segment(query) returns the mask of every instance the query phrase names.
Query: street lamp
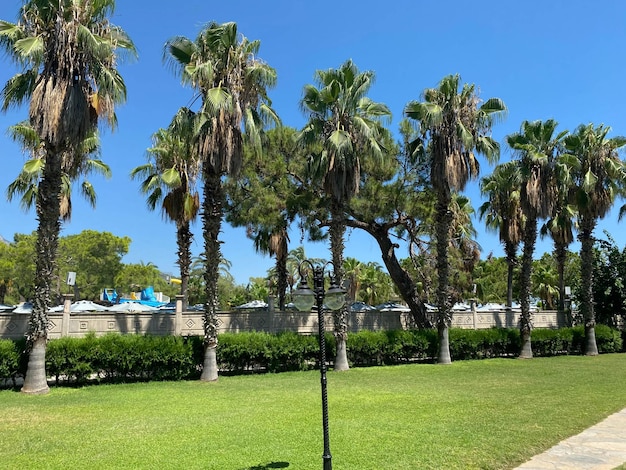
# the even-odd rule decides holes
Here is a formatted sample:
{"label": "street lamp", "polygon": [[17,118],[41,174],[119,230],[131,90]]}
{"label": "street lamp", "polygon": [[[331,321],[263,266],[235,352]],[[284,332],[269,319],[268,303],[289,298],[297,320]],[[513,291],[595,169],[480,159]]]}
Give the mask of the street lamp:
{"label": "street lamp", "polygon": [[[299,265],[298,269],[301,281],[299,287],[292,294],[294,305],[300,311],[310,311],[314,304],[317,304],[319,337],[319,355],[321,380],[323,431],[324,441],[323,470],[332,470],[332,463],[329,442],[327,389],[326,366],[326,349],[324,315],[324,300],[326,300],[326,307],[331,310],[339,310],[345,303],[345,290],[336,284],[335,267],[331,261],[321,265],[314,265],[310,260],[303,260]],[[313,290],[309,288],[302,268],[307,267],[313,272]],[[333,276],[329,271],[330,285],[329,289],[325,292],[324,285],[325,269],[329,265],[333,267]]]}

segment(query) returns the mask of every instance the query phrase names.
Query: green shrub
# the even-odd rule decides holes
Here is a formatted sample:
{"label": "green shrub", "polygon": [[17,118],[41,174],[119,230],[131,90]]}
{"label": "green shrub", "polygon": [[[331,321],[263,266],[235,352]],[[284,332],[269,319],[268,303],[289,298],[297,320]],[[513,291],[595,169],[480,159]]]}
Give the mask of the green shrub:
{"label": "green shrub", "polygon": [[48,375],[54,376],[58,385],[60,377],[65,377],[66,380],[81,383],[85,382],[89,377],[97,372],[94,366],[93,356],[94,346],[97,341],[94,333],[90,333],[85,338],[79,338],[67,337],[50,341],[47,346],[46,355],[46,368]]}
{"label": "green shrub", "polygon": [[15,387],[15,379],[19,372],[20,354],[17,345],[17,343],[11,340],[0,340],[0,380],[3,381],[12,380]]}

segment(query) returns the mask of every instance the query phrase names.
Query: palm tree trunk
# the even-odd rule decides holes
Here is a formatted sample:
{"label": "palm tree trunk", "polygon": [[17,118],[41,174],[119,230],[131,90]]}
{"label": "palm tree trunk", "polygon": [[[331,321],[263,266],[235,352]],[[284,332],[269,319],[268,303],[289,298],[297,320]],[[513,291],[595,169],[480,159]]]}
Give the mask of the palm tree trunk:
{"label": "palm tree trunk", "polygon": [[598,355],[598,351],[595,334],[595,315],[593,301],[593,239],[592,234],[595,227],[595,220],[583,217],[580,224],[580,230],[578,237],[581,243],[581,249],[580,253],[581,263],[581,303],[580,308],[585,326],[585,354],[589,356]]}
{"label": "palm tree trunk", "polygon": [[522,258],[520,296],[521,311],[520,322],[520,326],[521,348],[519,358],[528,359],[533,357],[531,340],[532,322],[532,315],[530,311],[530,303],[531,281],[533,257],[537,234],[537,219],[534,217],[528,217],[524,229],[524,242]]}
{"label": "palm tree trunk", "polygon": [[177,262],[180,268],[181,286],[180,292],[183,297],[183,311],[186,311],[188,304],[188,290],[190,274],[191,258],[191,244],[193,236],[190,229],[190,222],[184,222],[179,225],[177,232],[178,260]]}
{"label": "palm tree trunk", "polygon": [[[330,242],[332,259],[335,273],[335,280],[340,287],[343,282],[343,266],[344,236],[346,228],[343,209],[339,203],[333,201],[331,208]],[[349,370],[349,365],[347,357],[347,346],[346,348],[348,334],[347,315],[347,307],[345,304],[342,308],[335,312],[334,330],[336,341],[336,355],[334,365],[334,370],[339,371],[344,371]]]}
{"label": "palm tree trunk", "polygon": [[449,288],[449,268],[448,251],[452,214],[449,209],[449,200],[445,196],[439,195],[436,205],[436,218],[435,228],[436,232],[437,268],[438,279],[437,296],[437,304],[438,308],[437,321],[439,348],[437,362],[439,364],[451,364],[451,358],[449,344],[448,333],[452,320],[452,311],[450,303]]}
{"label": "palm tree trunk", "polygon": [[203,368],[200,381],[218,381],[218,369],[216,351],[218,342],[217,303],[217,285],[219,273],[219,265],[221,257],[220,244],[218,238],[221,228],[223,201],[222,187],[219,173],[215,172],[209,164],[205,163],[203,168],[204,190],[203,211],[202,215],[204,244],[206,264],[204,275],[206,300],[205,305],[205,312],[203,317],[204,329],[204,355]]}
{"label": "palm tree trunk", "polygon": [[29,355],[28,365],[23,386],[21,391],[25,393],[39,394],[48,392],[47,377],[45,369],[45,360],[48,325],[47,311],[51,305],[52,282],[54,277],[59,234],[60,230],[60,209],[59,198],[62,174],[61,167],[61,156],[59,152],[50,149],[47,155],[42,179],[39,185],[36,206],[38,224],[36,245],[35,274],[35,285],[33,303],[33,308],[28,327],[27,340]]}
{"label": "palm tree trunk", "polygon": [[505,250],[507,265],[507,290],[506,307],[512,308],[513,296],[513,289],[514,269],[517,262],[516,253],[517,250],[515,244],[509,242],[505,242]]}
{"label": "palm tree trunk", "polygon": [[557,265],[558,274],[559,294],[559,298],[558,309],[561,313],[565,311],[565,280],[564,275],[565,265],[567,257],[567,245],[559,242],[555,242],[555,257]]}

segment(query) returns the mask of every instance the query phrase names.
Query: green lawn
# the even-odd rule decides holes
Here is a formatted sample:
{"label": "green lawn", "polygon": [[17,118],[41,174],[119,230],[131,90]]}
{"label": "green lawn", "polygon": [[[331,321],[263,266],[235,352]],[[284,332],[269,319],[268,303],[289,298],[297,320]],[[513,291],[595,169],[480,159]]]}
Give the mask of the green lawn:
{"label": "green lawn", "polygon": [[[614,354],[595,357],[570,356],[527,360],[508,359],[456,362],[449,366],[419,365],[353,369],[343,373],[329,372],[330,445],[334,470],[484,469],[511,468],[626,406],[626,354]],[[218,383],[180,382],[105,385],[76,388],[53,388],[47,396],[27,396],[11,391],[0,391],[0,468],[100,469],[173,469],[264,470],[278,468],[301,470],[322,468],[322,439],[319,371],[231,377],[221,377]]]}

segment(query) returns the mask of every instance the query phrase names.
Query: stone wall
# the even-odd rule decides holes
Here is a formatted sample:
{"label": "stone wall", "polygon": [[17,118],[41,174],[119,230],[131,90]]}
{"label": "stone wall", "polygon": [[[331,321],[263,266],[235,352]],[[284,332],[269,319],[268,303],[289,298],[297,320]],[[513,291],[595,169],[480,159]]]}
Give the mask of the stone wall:
{"label": "stone wall", "polygon": [[[55,312],[49,314],[49,338],[59,338],[64,336],[81,337],[92,331],[99,335],[111,332],[138,334],[169,335],[203,335],[202,312],[165,312],[133,313],[95,312],[83,313]],[[260,310],[262,311],[218,312],[219,332],[263,331],[268,332],[293,331],[302,334],[313,334],[318,332],[317,313],[288,312]],[[349,331],[408,329],[413,325],[410,313],[396,312],[366,311],[350,313],[348,320]],[[518,328],[519,313],[502,311],[487,312],[454,312],[452,327],[481,329],[495,327]],[[23,339],[28,324],[29,314],[8,312],[0,314],[0,338]],[[541,311],[534,314],[533,323],[536,328],[555,328],[567,326],[565,314],[554,311]],[[333,313],[326,313],[325,324],[327,331],[333,331]]]}

